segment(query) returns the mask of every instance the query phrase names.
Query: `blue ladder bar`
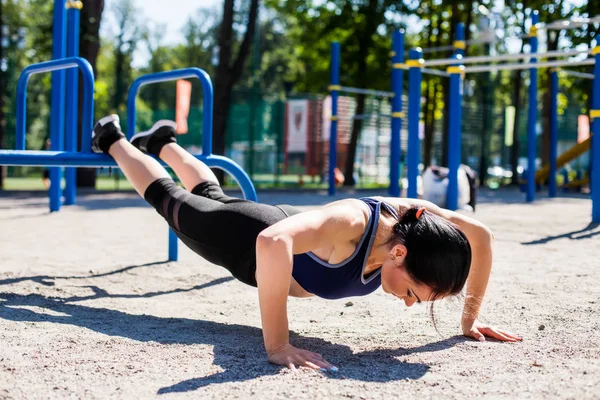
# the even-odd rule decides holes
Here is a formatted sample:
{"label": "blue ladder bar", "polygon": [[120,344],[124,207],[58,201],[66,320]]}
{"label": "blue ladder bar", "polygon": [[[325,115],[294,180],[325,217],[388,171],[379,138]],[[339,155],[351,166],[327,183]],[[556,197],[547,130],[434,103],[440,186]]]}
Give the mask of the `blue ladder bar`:
{"label": "blue ladder bar", "polygon": [[334,196],[336,193],[335,169],[337,165],[337,144],[338,112],[338,99],[340,87],[340,58],[341,50],[339,42],[333,42],[331,48],[331,58],[330,75],[331,83],[330,87],[331,99],[331,122],[330,127],[329,150],[328,193],[329,196]]}
{"label": "blue ladder bar", "polygon": [[[76,152],[78,144],[78,118],[79,114],[78,105],[78,83],[79,71],[74,69],[69,69],[66,75],[66,90],[67,90],[65,102],[66,106],[66,124],[65,151]],[[77,57],[79,53],[80,10],[71,3],[67,3],[68,12],[67,10],[68,29],[66,57]],[[64,205],[73,205],[76,201],[76,168],[67,168],[65,171],[66,183],[64,196],[65,200]]]}
{"label": "blue ladder bar", "polygon": [[[54,70],[51,77],[51,105],[50,130],[51,150],[60,151],[64,150],[65,108],[65,72],[61,69],[59,70]],[[67,14],[64,0],[54,0],[53,17],[52,50],[52,58],[55,60],[66,58],[67,22]],[[51,212],[59,211],[61,206],[63,172],[61,168],[50,168],[50,187],[49,191],[50,209]]]}
{"label": "blue ladder bar", "polygon": [[389,195],[393,197],[399,197],[401,193],[400,183],[401,147],[401,129],[404,117],[402,110],[403,78],[404,46],[404,30],[394,30],[392,41],[392,67],[391,88],[394,95],[392,99],[392,117],[391,128],[390,151],[390,180]]}

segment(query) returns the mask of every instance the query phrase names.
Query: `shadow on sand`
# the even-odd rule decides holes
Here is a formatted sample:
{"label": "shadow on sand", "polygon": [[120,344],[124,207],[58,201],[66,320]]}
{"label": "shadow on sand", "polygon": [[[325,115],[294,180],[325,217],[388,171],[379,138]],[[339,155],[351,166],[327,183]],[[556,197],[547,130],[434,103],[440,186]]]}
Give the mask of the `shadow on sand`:
{"label": "shadow on sand", "polygon": [[523,242],[520,244],[527,245],[535,245],[544,244],[554,240],[561,239],[565,238],[573,240],[579,240],[591,238],[595,236],[600,235],[600,223],[591,223],[582,229],[558,235],[550,236],[532,241],[527,242]]}
{"label": "shadow on sand", "polygon": [[[157,394],[193,391],[211,384],[252,380],[261,376],[278,374],[281,368],[268,364],[265,360],[261,330],[255,327],[183,318],[166,318],[149,315],[136,315],[110,309],[90,307],[71,303],[106,298],[143,298],[202,289],[229,281],[234,278],[226,277],[189,288],[139,294],[111,294],[96,286],[86,286],[93,290],[94,295],[65,298],[44,297],[38,294],[23,295],[8,293],[0,293],[0,318],[11,321],[28,322],[47,322],[77,326],[110,336],[127,338],[141,342],[155,342],[163,344],[209,344],[214,346],[214,363],[225,370],[214,375],[186,380],[157,390]],[[326,375],[331,379],[351,379],[369,382],[385,382],[407,379],[419,379],[430,369],[427,364],[401,362],[396,358],[414,353],[445,350],[469,339],[459,336],[415,348],[381,349],[354,354],[348,346],[331,343],[319,338],[304,336],[290,332],[290,338],[295,345],[321,353],[327,359],[342,367],[339,372]],[[1,280],[0,284],[5,285],[29,280],[49,286],[54,285],[53,279],[84,279],[118,274],[137,268],[162,263],[152,263],[143,265],[126,267],[115,271],[83,277],[60,277],[38,276]],[[26,308],[33,306],[47,309],[62,314],[56,315],[36,312]]]}

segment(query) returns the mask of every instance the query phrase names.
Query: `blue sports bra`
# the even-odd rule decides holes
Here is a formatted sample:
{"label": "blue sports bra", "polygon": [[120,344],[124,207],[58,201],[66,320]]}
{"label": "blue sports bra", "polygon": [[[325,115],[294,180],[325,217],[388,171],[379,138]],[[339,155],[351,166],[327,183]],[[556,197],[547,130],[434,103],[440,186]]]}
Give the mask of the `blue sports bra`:
{"label": "blue sports bra", "polygon": [[376,234],[382,206],[398,219],[398,215],[392,207],[385,203],[371,198],[361,198],[371,209],[371,215],[364,233],[355,251],[350,257],[338,264],[330,264],[322,260],[311,252],[294,255],[292,276],[302,288],[315,295],[327,299],[336,299],[354,296],[362,296],[372,293],[381,285],[381,268],[374,272],[367,279],[363,276],[366,265]]}

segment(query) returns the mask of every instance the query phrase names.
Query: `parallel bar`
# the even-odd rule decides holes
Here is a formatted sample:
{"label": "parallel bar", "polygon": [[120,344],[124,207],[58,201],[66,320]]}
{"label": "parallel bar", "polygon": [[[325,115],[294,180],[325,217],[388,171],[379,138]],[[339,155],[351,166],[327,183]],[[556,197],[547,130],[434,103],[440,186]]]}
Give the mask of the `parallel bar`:
{"label": "parallel bar", "polygon": [[[51,150],[59,151],[64,149],[65,109],[65,73],[62,69],[53,71],[51,78],[51,103],[50,130]],[[53,14],[52,55],[53,60],[64,59],[66,56],[67,15],[64,0],[55,0]],[[50,188],[49,192],[50,208],[50,212],[59,211],[61,206],[62,192],[62,185],[63,171],[59,168],[50,168]]]}
{"label": "parallel bar", "polygon": [[355,87],[337,86],[338,87],[333,86],[333,88],[340,92],[369,95],[373,96],[388,97],[393,97],[394,93],[392,92],[376,90],[356,88]]}
{"label": "parallel bar", "polygon": [[[75,69],[70,69],[67,71],[66,82],[67,91],[66,100],[66,127],[65,150],[73,152],[77,151],[78,139],[78,85],[79,71]],[[80,10],[72,6],[67,12],[68,20],[67,53],[67,57],[78,57],[79,51]],[[76,201],[76,169],[68,167],[65,171],[66,176],[65,199],[64,205],[73,205]]]}
{"label": "parallel bar", "polygon": [[[418,194],[417,187],[419,171],[420,153],[419,125],[421,106],[421,94],[422,72],[420,66],[414,66],[409,68],[408,74],[409,84],[408,113],[408,138],[407,161],[407,178],[408,182],[407,195],[408,198],[417,198]],[[409,50],[409,60],[419,60],[423,56],[420,48]]]}
{"label": "parallel bar", "polygon": [[[23,70],[19,78],[17,87],[16,124],[16,146],[17,150],[25,150],[26,120],[27,85],[31,75],[78,67],[82,73],[84,88],[82,127],[83,131],[91,132],[93,122],[92,120],[93,114],[94,78],[92,68],[88,61],[82,58],[76,57],[67,58],[30,65]],[[91,135],[83,135],[82,142],[82,151],[91,152]]]}
{"label": "parallel bar", "polygon": [[211,80],[208,74],[203,70],[199,68],[187,68],[177,70],[162,72],[141,76],[134,81],[129,89],[128,96],[127,112],[128,114],[127,135],[129,138],[135,134],[136,124],[136,97],[142,87],[149,84],[172,81],[180,79],[196,78],[200,80],[203,90],[203,136],[202,154],[207,156],[212,154],[213,110],[213,88]]}
{"label": "parallel bar", "polygon": [[[337,163],[337,147],[338,107],[338,90],[331,90],[331,106],[332,114],[330,130],[329,147],[329,166],[328,177],[329,183],[328,192],[329,196],[334,196],[336,192],[335,170]],[[339,86],[340,68],[340,55],[341,51],[339,42],[333,42],[331,49],[331,56],[330,77],[332,86]]]}
{"label": "parallel bar", "polygon": [[[31,76],[37,74],[78,67],[82,73],[84,86],[83,97],[83,107],[82,128],[84,132],[91,133],[93,121],[94,91],[94,77],[92,68],[88,61],[79,57],[72,57],[58,60],[54,60],[27,66],[22,72],[19,78],[17,86],[16,123],[16,150],[25,150],[27,89],[27,85]],[[91,152],[91,134],[84,134],[82,138],[82,152]]]}
{"label": "parallel bar", "polygon": [[422,68],[422,73],[432,75],[444,77],[449,77],[450,75],[446,72],[439,70],[427,68]]}
{"label": "parallel bar", "polygon": [[[528,110],[527,133],[528,158],[527,177],[527,193],[526,198],[527,202],[533,202],[535,199],[535,192],[536,184],[535,179],[537,150],[536,145],[537,106],[538,102],[537,98],[538,90],[538,72],[536,64],[537,59],[533,58],[531,63],[530,74],[530,81],[528,91]],[[538,46],[538,41],[537,36],[530,36],[530,46],[532,54],[537,52]],[[532,31],[539,22],[539,14],[537,10],[532,11]]]}
{"label": "parallel bar", "polygon": [[556,174],[557,165],[558,127],[558,101],[557,103],[559,87],[558,73],[555,69],[550,74],[550,121],[549,119],[550,127],[550,153],[549,155],[550,159],[549,163],[550,167],[548,187],[548,194],[550,198],[556,197],[557,193]]}
{"label": "parallel bar", "polygon": [[[600,118],[597,117],[592,119],[592,134],[591,155],[590,159],[592,164],[591,169],[591,180],[592,216],[592,222],[596,223],[600,223]],[[600,110],[600,52],[594,55],[596,62],[594,69],[595,78],[593,82],[592,101],[592,110]]]}
{"label": "parallel bar", "polygon": [[[485,63],[489,63],[499,61],[509,61],[525,59],[535,57],[530,53],[519,53],[517,54],[509,54],[494,56],[475,56],[463,58],[464,64]],[[574,50],[572,51],[554,51],[536,54],[537,58],[554,58],[567,57],[585,54],[591,54],[591,50]],[[425,60],[425,66],[427,67],[451,65],[453,63],[452,58],[443,59]]]}
{"label": "parallel bar", "polygon": [[593,74],[574,71],[564,69],[560,69],[560,72],[565,74],[571,76],[584,79],[588,79],[592,80],[595,78]]}
{"label": "parallel bar", "polygon": [[[0,165],[13,166],[42,166],[65,167],[92,167],[96,168],[103,167],[119,167],[112,157],[104,154],[60,151],[11,150],[0,150]],[[216,155],[195,155],[193,156],[202,161],[210,167],[219,168],[231,174],[242,190],[246,198],[253,201],[257,201],[256,191],[252,185],[249,176],[242,170],[240,166],[231,160],[225,157]],[[166,167],[168,165],[158,159],[157,160],[160,164]]]}
{"label": "parallel bar", "polygon": [[[401,129],[404,116],[402,109],[403,70],[398,68],[392,68],[391,87],[394,95],[392,99],[392,114],[390,148],[390,180],[389,195],[392,197],[399,197],[401,193],[400,184],[401,152]],[[395,30],[392,37],[392,64],[404,63],[404,30]]]}
{"label": "parallel bar", "polygon": [[465,73],[473,73],[493,71],[497,71],[520,70],[534,68],[562,67],[566,66],[569,67],[574,66],[595,65],[594,59],[587,59],[589,60],[575,61],[570,62],[568,61],[561,61],[545,62],[535,63],[513,64],[506,64],[472,67],[465,67]]}

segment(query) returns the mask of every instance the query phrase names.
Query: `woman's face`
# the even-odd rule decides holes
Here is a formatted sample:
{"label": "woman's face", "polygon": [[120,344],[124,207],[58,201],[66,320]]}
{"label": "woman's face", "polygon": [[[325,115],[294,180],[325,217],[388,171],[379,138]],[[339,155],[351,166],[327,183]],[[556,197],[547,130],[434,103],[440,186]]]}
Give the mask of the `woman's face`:
{"label": "woman's face", "polygon": [[432,297],[432,289],[423,284],[417,284],[410,278],[403,265],[406,254],[406,248],[402,245],[396,245],[390,251],[389,256],[382,265],[381,274],[382,288],[384,292],[395,296],[403,300],[408,308],[416,302],[427,301]]}

